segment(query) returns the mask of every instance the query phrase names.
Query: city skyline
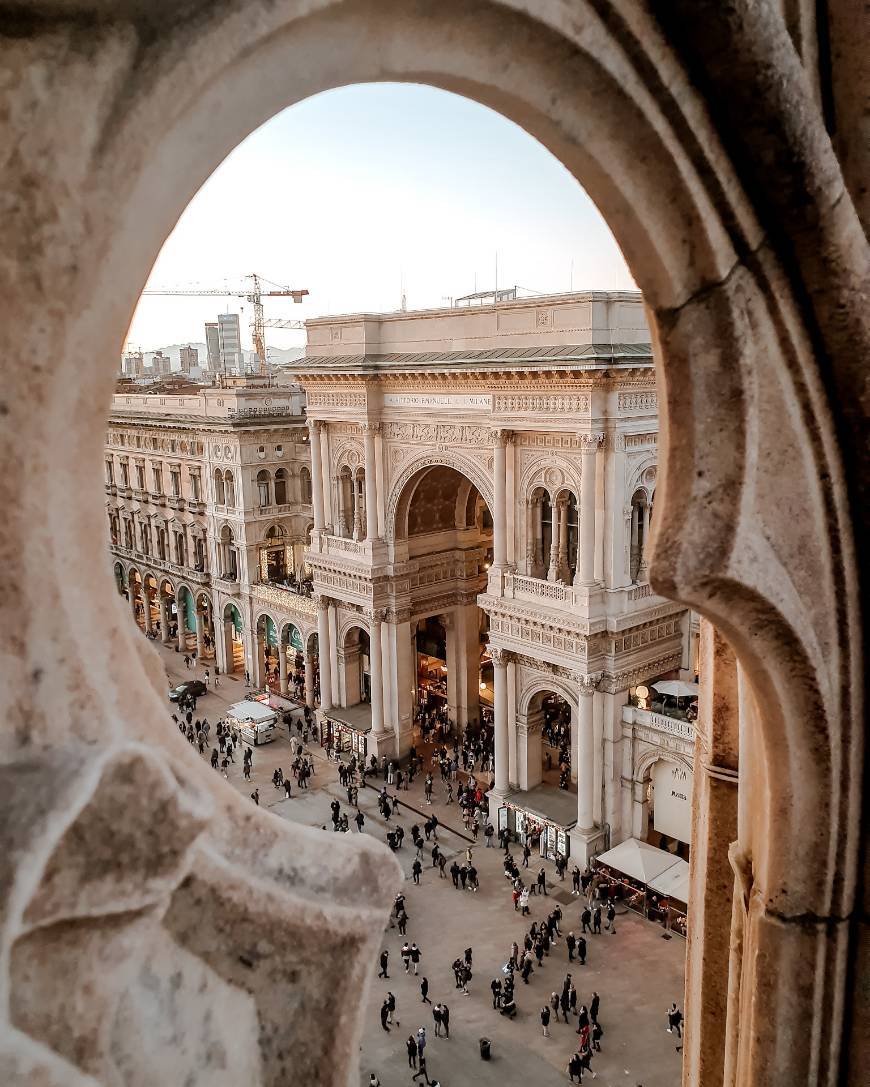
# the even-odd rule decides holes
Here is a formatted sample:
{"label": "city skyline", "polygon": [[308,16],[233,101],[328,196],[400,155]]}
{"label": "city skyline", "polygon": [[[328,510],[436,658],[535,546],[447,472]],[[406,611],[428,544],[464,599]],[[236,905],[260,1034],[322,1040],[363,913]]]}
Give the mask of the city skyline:
{"label": "city skyline", "polygon": [[[266,316],[295,319],[362,310],[389,311],[401,308],[403,293],[409,309],[437,307],[476,290],[515,285],[540,293],[585,289],[628,289],[636,287],[615,240],[589,197],[549,151],[517,126],[492,111],[460,96],[418,85],[378,84],[348,87],[318,95],[280,113],[237,147],[195,196],[162,249],[147,283],[149,288],[239,288],[250,271],[312,292],[301,306],[284,299],[267,301]],[[216,297],[142,298],[124,345],[149,351],[171,344],[204,341],[204,325],[222,312],[240,313],[243,349],[250,350],[252,307],[242,299]],[[302,345],[304,332],[268,329],[268,344],[281,349]]]}

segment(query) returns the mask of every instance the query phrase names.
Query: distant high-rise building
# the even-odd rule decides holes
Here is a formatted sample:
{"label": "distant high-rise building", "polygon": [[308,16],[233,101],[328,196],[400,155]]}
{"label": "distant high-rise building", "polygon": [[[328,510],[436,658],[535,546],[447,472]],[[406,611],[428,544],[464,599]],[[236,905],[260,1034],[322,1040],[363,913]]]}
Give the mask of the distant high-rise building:
{"label": "distant high-rise building", "polygon": [[152,358],[152,371],[155,376],[161,376],[171,373],[171,359],[161,351],[157,351]]}
{"label": "distant high-rise building", "polygon": [[188,374],[192,368],[197,368],[199,364],[199,353],[197,349],[189,345],[180,348],[180,357],[181,371]]}
{"label": "distant high-rise building", "polygon": [[243,368],[239,316],[235,313],[218,315],[218,326],[220,357],[219,369],[226,373],[240,373]]}
{"label": "distant high-rise building", "polygon": [[219,329],[217,322],[206,322],[205,327],[207,358],[207,365],[209,370],[216,372],[221,371],[221,363]]}
{"label": "distant high-rise building", "polygon": [[144,360],[142,352],[129,352],[123,356],[122,365],[122,371],[125,376],[133,378],[143,377],[144,371]]}

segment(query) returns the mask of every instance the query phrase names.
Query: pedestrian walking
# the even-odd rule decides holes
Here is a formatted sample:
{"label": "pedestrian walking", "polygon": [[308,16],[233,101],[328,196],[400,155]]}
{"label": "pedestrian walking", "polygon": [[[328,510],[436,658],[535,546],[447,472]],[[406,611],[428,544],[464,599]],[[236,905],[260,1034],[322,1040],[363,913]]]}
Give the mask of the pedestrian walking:
{"label": "pedestrian walking", "polygon": [[408,1060],[408,1064],[410,1068],[417,1069],[417,1064],[418,1052],[416,1038],[412,1035],[408,1037],[406,1044],[406,1048]]}
{"label": "pedestrian walking", "polygon": [[549,1005],[544,1005],[540,1011],[540,1019],[542,1026],[542,1032],[544,1037],[550,1037],[549,1024],[550,1023],[551,1011]]}
{"label": "pedestrian walking", "polygon": [[592,933],[591,920],[592,922],[592,913],[589,907],[586,905],[581,914],[581,925],[582,923],[581,935],[586,933],[587,931]]}
{"label": "pedestrian walking", "polygon": [[410,949],[410,959],[413,966],[414,974],[418,976],[418,970],[421,959],[421,952],[418,946],[415,942],[412,942]]}
{"label": "pedestrian walking", "polygon": [[422,976],[420,985],[421,997],[421,1002],[430,1004],[433,1002],[428,998],[429,986],[428,979]]}
{"label": "pedestrian walking", "polygon": [[586,965],[587,943],[584,936],[581,934],[577,940],[577,954],[580,965],[584,966]]}
{"label": "pedestrian walking", "polygon": [[380,970],[378,977],[389,978],[388,969],[388,965],[389,951],[385,948],[381,953],[379,958]]}
{"label": "pedestrian walking", "polygon": [[569,962],[574,962],[574,954],[577,941],[573,932],[569,932],[566,938],[566,944]]}
{"label": "pedestrian walking", "polygon": [[614,935],[616,931],[615,924],[615,908],[612,902],[610,902],[607,907],[606,920],[606,928]]}
{"label": "pedestrian walking", "polygon": [[258,788],[254,788],[256,789],[250,794],[252,799],[257,806],[259,806],[259,792]]}
{"label": "pedestrian walking", "polygon": [[678,1038],[682,1039],[682,1030],[683,1016],[676,1003],[674,1002],[669,1010],[667,1015],[668,1023],[667,1029],[669,1033],[676,1033]]}
{"label": "pedestrian walking", "polygon": [[598,1022],[598,1016],[600,1005],[600,998],[598,992],[593,990],[592,998],[589,1005],[589,1011],[590,1021],[594,1024]]}
{"label": "pedestrian walking", "polygon": [[602,914],[600,906],[596,906],[593,912],[592,918],[593,922],[593,934],[601,934],[601,928]]}
{"label": "pedestrian walking", "polygon": [[450,1014],[449,1007],[442,1002],[441,1007],[443,1036],[449,1039],[449,1024]]}
{"label": "pedestrian walking", "polygon": [[418,858],[413,861],[412,870],[413,881],[416,885],[420,885],[420,878],[422,870],[422,866]]}
{"label": "pedestrian walking", "polygon": [[434,1024],[434,1032],[436,1037],[440,1037],[442,1018],[441,1007],[440,1003],[436,1003],[432,1009]]}
{"label": "pedestrian walking", "polygon": [[385,1000],[382,1004],[380,1011],[380,1018],[383,1031],[389,1032],[390,1030],[388,1023],[389,1010],[387,1001]]}

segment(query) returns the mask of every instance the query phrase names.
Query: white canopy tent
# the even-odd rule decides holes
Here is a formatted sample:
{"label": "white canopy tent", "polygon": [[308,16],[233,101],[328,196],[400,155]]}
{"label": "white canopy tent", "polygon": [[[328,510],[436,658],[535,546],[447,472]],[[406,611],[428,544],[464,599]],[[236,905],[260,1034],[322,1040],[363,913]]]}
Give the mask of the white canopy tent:
{"label": "white canopy tent", "polygon": [[669,898],[672,898],[684,903],[688,903],[689,885],[689,864],[681,859],[676,859],[675,863],[648,883],[650,889]]}
{"label": "white canopy tent", "polygon": [[679,698],[683,698],[698,697],[700,690],[700,684],[692,682],[686,682],[678,680],[664,680],[650,684],[657,692],[663,695]]}
{"label": "white canopy tent", "polygon": [[276,718],[276,712],[272,707],[259,701],[245,700],[229,707],[227,713],[239,721],[246,722],[261,722]]}
{"label": "white canopy tent", "polygon": [[607,865],[642,883],[650,885],[652,881],[674,865],[676,859],[673,855],[634,838],[629,838],[596,858],[598,863]]}

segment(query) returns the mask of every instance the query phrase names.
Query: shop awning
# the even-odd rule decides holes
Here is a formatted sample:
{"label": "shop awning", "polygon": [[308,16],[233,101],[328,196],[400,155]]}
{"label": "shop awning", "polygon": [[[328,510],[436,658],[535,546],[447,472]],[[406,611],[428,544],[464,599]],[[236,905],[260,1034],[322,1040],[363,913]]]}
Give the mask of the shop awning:
{"label": "shop awning", "polygon": [[676,858],[671,854],[634,838],[630,838],[597,857],[597,862],[607,865],[646,885],[670,868],[674,866]]}
{"label": "shop awning", "polygon": [[675,863],[648,883],[649,888],[661,894],[684,903],[688,903],[689,885],[689,864],[681,859],[676,859]]}

